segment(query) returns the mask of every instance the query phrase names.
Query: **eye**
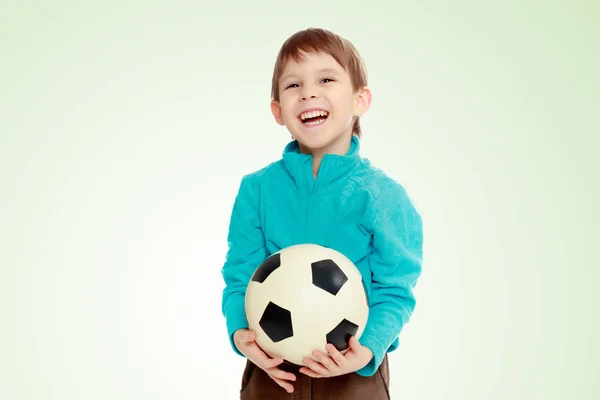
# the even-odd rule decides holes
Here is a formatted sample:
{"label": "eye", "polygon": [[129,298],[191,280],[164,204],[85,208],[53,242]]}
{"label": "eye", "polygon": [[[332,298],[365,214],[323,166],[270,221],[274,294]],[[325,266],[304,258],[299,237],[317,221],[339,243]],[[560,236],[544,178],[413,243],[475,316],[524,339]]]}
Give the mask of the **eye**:
{"label": "eye", "polygon": [[289,85],[286,88],[286,89],[299,87],[299,84],[295,83],[293,83]]}
{"label": "eye", "polygon": [[322,80],[323,83],[333,82],[334,80],[330,78],[325,78],[323,79]]}

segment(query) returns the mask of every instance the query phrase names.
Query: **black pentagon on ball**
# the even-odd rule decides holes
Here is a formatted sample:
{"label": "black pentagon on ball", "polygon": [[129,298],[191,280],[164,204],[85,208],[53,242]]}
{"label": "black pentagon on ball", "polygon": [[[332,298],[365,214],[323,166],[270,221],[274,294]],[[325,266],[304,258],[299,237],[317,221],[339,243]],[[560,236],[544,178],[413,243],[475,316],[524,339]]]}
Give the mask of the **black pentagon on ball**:
{"label": "black pentagon on ball", "polygon": [[269,302],[259,322],[260,326],[268,337],[274,342],[278,342],[285,339],[293,336],[293,330],[290,310],[289,311],[272,302]]}
{"label": "black pentagon on ball", "polygon": [[345,319],[343,319],[333,330],[326,335],[327,343],[330,343],[334,345],[338,351],[346,350],[349,346],[349,341],[352,336],[356,335],[359,326]]}
{"label": "black pentagon on ball", "polygon": [[348,279],[344,273],[334,261],[330,259],[323,259],[325,260],[316,261],[311,264],[312,272],[312,283],[316,286],[328,292],[333,295],[336,295]]}
{"label": "black pentagon on ball", "polygon": [[263,283],[273,271],[275,271],[281,264],[281,257],[280,252],[272,255],[262,262],[260,266],[256,269],[253,275],[251,280],[256,282]]}

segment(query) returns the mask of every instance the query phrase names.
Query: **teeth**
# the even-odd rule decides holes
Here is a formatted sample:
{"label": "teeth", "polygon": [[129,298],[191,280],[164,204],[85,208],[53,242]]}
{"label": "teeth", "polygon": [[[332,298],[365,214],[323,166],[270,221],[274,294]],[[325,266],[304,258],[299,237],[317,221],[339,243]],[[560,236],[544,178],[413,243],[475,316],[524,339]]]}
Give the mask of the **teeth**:
{"label": "teeth", "polygon": [[305,120],[309,118],[312,118],[320,116],[327,116],[328,114],[328,112],[323,110],[317,110],[315,111],[305,112],[300,115],[301,120]]}

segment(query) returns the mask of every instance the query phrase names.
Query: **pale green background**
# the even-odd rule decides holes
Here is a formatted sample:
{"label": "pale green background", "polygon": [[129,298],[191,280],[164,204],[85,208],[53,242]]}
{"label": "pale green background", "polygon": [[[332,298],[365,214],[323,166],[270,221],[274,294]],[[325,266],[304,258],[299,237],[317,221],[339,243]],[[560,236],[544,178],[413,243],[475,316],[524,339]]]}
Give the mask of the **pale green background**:
{"label": "pale green background", "polygon": [[391,355],[392,399],[493,399],[588,400],[600,398],[598,299],[599,200],[599,6],[592,2],[505,1],[365,2],[152,2],[34,2],[13,0],[0,5],[0,400],[117,400],[236,399],[243,361],[230,350],[220,309],[221,276],[229,214],[240,176],[276,159],[290,136],[273,122],[268,107],[271,71],[280,44],[294,31],[311,26],[328,27],[353,41],[367,61],[375,102],[364,120],[363,153],[406,186],[424,217],[426,240],[424,273],[417,289],[418,305],[413,319],[402,335],[401,348]]}

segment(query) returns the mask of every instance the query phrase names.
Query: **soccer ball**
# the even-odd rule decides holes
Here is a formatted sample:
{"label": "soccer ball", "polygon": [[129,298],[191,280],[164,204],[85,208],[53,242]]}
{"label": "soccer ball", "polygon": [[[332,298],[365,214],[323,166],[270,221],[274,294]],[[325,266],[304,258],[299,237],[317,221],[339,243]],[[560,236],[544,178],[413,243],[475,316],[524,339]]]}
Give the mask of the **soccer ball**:
{"label": "soccer ball", "polygon": [[332,343],[341,353],[348,350],[350,336],[360,338],[368,318],[368,303],[360,272],[350,260],[338,251],[314,244],[301,244],[288,247],[269,256],[255,271],[248,285],[245,298],[245,310],[250,330],[256,333],[256,342],[263,351],[273,358],[280,357],[294,364],[302,365],[304,357],[314,358],[312,352],[316,349],[326,353],[326,343]]}

